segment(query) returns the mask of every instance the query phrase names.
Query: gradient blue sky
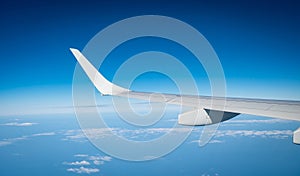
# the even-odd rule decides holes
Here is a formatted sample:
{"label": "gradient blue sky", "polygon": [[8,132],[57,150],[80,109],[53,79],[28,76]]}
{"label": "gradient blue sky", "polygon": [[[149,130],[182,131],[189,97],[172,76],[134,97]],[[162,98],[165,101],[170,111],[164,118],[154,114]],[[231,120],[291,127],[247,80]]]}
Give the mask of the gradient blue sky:
{"label": "gradient blue sky", "polygon": [[[0,7],[1,33],[1,53],[0,78],[1,84],[0,91],[2,111],[26,104],[43,104],[52,105],[69,104],[71,99],[71,88],[73,73],[76,62],[69,50],[70,47],[75,47],[81,50],[90,39],[100,30],[113,23],[132,16],[153,14],[173,17],[186,22],[201,32],[209,41],[218,55],[223,66],[227,82],[227,96],[284,99],[300,100],[300,76],[299,72],[300,64],[299,44],[300,40],[300,4],[296,1],[208,1],[201,1],[197,2],[189,1],[119,1],[102,2],[90,1],[74,1],[70,2],[50,1],[38,2],[30,1],[10,1],[2,2]],[[142,46],[140,51],[156,49],[164,51],[163,44],[157,45],[151,45],[156,39],[146,39],[141,42],[137,40],[132,43],[120,48],[117,56],[125,56],[129,53],[136,55],[139,51],[133,46]],[[188,65],[192,72],[196,72],[202,69],[200,65],[195,65],[193,60],[189,57],[182,57],[183,62]],[[111,79],[120,60],[112,58],[111,62],[117,66],[111,69],[104,68],[102,73]],[[195,79],[202,80],[201,75]],[[206,89],[210,88],[202,85]]]}
{"label": "gradient blue sky", "polygon": [[[104,2],[98,1],[36,1],[27,0],[19,1],[11,0],[0,3],[0,46],[1,50],[0,79],[0,175],[76,175],[70,168],[78,168],[83,166],[72,166],[71,162],[87,160],[92,164],[85,168],[97,168],[95,175],[154,175],[273,175],[299,175],[300,146],[292,144],[292,133],[300,126],[299,122],[278,120],[242,114],[221,124],[217,134],[209,145],[199,148],[197,141],[203,127],[196,127],[187,141],[173,152],[157,160],[146,162],[130,162],[111,158],[102,165],[97,165],[89,157],[107,155],[94,147],[82,133],[72,108],[72,82],[76,60],[69,50],[70,46],[82,50],[88,41],[102,29],[115,22],[130,17],[149,14],[170,16],[186,22],[198,30],[207,38],[220,58],[226,76],[228,96],[300,100],[300,50],[300,3],[296,1],[221,0],[203,1],[159,1],[155,0],[115,1]],[[120,45],[108,56],[100,69],[110,81],[119,65],[129,57],[142,51],[156,50],[173,54],[189,68],[198,84],[200,94],[209,94],[209,87],[205,73],[201,65],[185,50],[175,43],[150,37],[133,40]],[[174,83],[164,76],[156,73],[141,75],[131,87],[136,90],[162,91],[167,93],[174,91]],[[129,126],[114,112],[110,112],[112,106],[102,106],[109,111],[105,117],[112,127],[118,129],[120,133]],[[175,124],[178,113],[172,111],[165,114],[166,118],[160,121],[160,125],[167,128]],[[146,135],[152,133],[139,133],[129,128],[129,133],[120,134],[129,139],[147,140]],[[87,158],[78,158],[78,154],[85,154]],[[138,104],[136,108],[143,107],[146,104]],[[97,96],[102,100],[111,98]],[[165,131],[161,131],[157,135],[163,135]],[[183,80],[178,71],[178,77]]]}

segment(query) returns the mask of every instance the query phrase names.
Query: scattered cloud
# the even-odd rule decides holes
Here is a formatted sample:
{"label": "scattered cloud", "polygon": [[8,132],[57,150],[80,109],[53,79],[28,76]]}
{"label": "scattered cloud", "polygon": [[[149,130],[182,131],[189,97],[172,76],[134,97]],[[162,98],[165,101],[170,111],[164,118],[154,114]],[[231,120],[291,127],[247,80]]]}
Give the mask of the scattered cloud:
{"label": "scattered cloud", "polygon": [[[234,137],[232,138],[241,137],[248,137],[253,138],[257,137],[262,138],[281,139],[285,139],[290,137],[293,135],[293,131],[289,130],[220,130],[216,132],[213,139],[209,141],[210,144],[223,143],[225,142],[224,138],[227,137]],[[197,140],[194,140],[189,143],[198,143],[201,141]]]}
{"label": "scattered cloud", "polygon": [[74,155],[74,157],[88,157],[88,155],[86,154],[78,154]]}
{"label": "scattered cloud", "polygon": [[96,168],[87,168],[82,166],[78,168],[68,168],[67,171],[77,173],[79,174],[84,173],[88,174],[95,173],[99,172],[100,170]]}
{"label": "scattered cloud", "polygon": [[[211,144],[222,143],[225,141],[219,140],[213,139],[215,140],[210,140],[209,143]],[[199,140],[194,140],[189,143],[198,143],[201,141]]]}
{"label": "scattered cloud", "polygon": [[98,156],[90,156],[86,157],[90,160],[95,161],[97,161],[110,162],[112,159],[112,157],[108,156],[100,156],[96,155]]}
{"label": "scattered cloud", "polygon": [[107,162],[112,160],[112,158],[108,156],[103,156],[105,157],[101,157],[100,160],[107,161]]}
{"label": "scattered cloud", "polygon": [[64,134],[64,138],[62,140],[66,141],[79,142],[86,142],[88,141],[86,137],[82,131],[81,129],[79,130],[68,130],[65,132],[64,132],[63,136]]}
{"label": "scattered cloud", "polygon": [[89,129],[85,129],[83,134],[82,130],[69,130],[64,133],[64,137],[62,140],[77,142],[87,142],[88,140],[85,135],[85,134],[90,138],[95,140],[104,138],[105,137],[109,137],[113,135],[116,135],[124,137],[128,139],[141,140],[150,139],[148,140],[154,139],[172,131],[173,134],[180,133],[187,133],[191,131],[193,127],[171,128],[165,127],[167,128],[156,128],[138,129],[134,129],[112,128],[105,128]]}
{"label": "scattered cloud", "polygon": [[[121,136],[133,140],[142,140],[142,141],[154,139],[163,135],[170,132],[171,130],[176,133],[187,132],[191,131],[193,127],[188,127],[174,128],[167,127],[163,128],[153,128],[135,129],[113,128],[86,129],[83,134],[82,130],[70,130],[66,132],[64,140],[78,141],[80,142],[84,141],[88,141],[86,137],[84,133],[91,138],[95,140],[96,139],[100,139],[108,136],[115,135]],[[252,138],[257,137],[264,138],[281,139],[285,139],[291,137],[293,133],[291,130],[242,130],[239,129],[235,130],[219,130],[215,132],[214,137],[209,143],[216,144],[225,142],[223,137],[250,137]],[[257,123],[257,124],[262,123],[266,124],[281,123],[286,123],[289,121],[278,119],[248,119],[246,120],[231,120],[230,124],[237,125],[241,125]],[[201,133],[202,128],[194,128],[192,132],[195,133]],[[99,161],[105,161],[105,160],[97,158],[92,159],[97,161],[95,162],[99,164],[102,162],[96,162]],[[199,142],[197,139],[191,142],[192,143]]]}
{"label": "scattered cloud", "polygon": [[23,137],[11,138],[9,138],[1,140],[0,143],[0,147],[3,146],[9,145],[19,141],[25,140],[29,137],[25,136],[21,136]]}
{"label": "scattered cloud", "polygon": [[223,141],[219,140],[213,140],[209,141],[209,143],[223,143]]}
{"label": "scattered cloud", "polygon": [[215,137],[218,138],[226,136],[235,137],[258,137],[267,138],[283,139],[292,136],[293,132],[290,130],[258,130],[260,131],[254,130],[220,130],[216,132]]}
{"label": "scattered cloud", "polygon": [[90,161],[94,164],[97,165],[101,165],[105,163],[106,162],[110,162],[112,159],[112,157],[108,156],[92,155],[91,156],[83,154],[78,154],[73,156],[78,157],[80,157]]}
{"label": "scattered cloud", "polygon": [[3,146],[10,145],[19,141],[27,140],[28,139],[33,137],[44,136],[51,136],[57,134],[54,132],[47,132],[45,133],[37,133],[30,135],[25,135],[20,137],[12,138],[8,138],[0,140],[0,147]]}
{"label": "scattered cloud", "polygon": [[[80,161],[68,162],[63,162],[64,165],[75,166],[81,166],[78,168],[68,168],[67,171],[81,174],[82,173],[87,173],[87,174],[99,172],[100,170],[98,167],[101,165],[105,164],[105,162],[109,162],[113,159],[109,156],[92,155],[82,154],[77,154],[73,157],[84,159]],[[90,166],[91,167],[86,167],[86,166]],[[93,164],[94,166],[94,167],[92,166]]]}
{"label": "scattered cloud", "polygon": [[23,127],[35,125],[38,123],[25,122],[23,123],[15,122],[11,122],[9,123],[2,124],[0,125],[6,126],[10,126]]}
{"label": "scattered cloud", "polygon": [[51,136],[57,134],[54,132],[46,132],[44,133],[39,133],[31,135],[32,136]]}
{"label": "scattered cloud", "polygon": [[12,144],[12,142],[11,141],[7,141],[3,140],[4,141],[0,141],[0,146],[3,146]]}
{"label": "scattered cloud", "polygon": [[290,121],[279,119],[252,119],[248,120],[230,120],[225,123],[249,123],[247,124],[251,123],[249,124],[254,123],[269,123],[267,124],[274,123],[285,123]]}
{"label": "scattered cloud", "polygon": [[83,160],[82,161],[68,162],[64,162],[63,164],[67,165],[80,166],[84,166],[89,165],[91,164],[87,161]]}
{"label": "scattered cloud", "polygon": [[96,165],[100,165],[104,164],[104,161],[95,160],[92,162]]}
{"label": "scattered cloud", "polygon": [[86,160],[92,161],[95,165],[99,165],[104,163],[105,162],[110,162],[112,159],[112,157],[108,156],[93,155],[81,154],[77,154],[75,155],[74,156],[74,157],[78,157],[82,158]]}
{"label": "scattered cloud", "polygon": [[88,156],[88,159],[91,160],[99,160],[103,157],[99,156]]}

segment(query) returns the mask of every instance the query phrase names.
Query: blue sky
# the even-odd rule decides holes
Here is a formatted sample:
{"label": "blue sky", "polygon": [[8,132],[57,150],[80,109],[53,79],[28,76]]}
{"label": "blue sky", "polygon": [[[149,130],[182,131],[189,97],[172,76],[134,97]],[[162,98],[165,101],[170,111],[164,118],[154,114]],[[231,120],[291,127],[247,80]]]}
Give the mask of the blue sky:
{"label": "blue sky", "polygon": [[[186,22],[201,32],[209,41],[218,55],[222,64],[227,82],[227,96],[284,99],[300,100],[300,78],[299,73],[300,61],[298,52],[300,39],[298,32],[300,28],[300,20],[299,3],[295,1],[201,1],[197,2],[189,1],[175,1],[171,3],[166,1],[130,1],[122,2],[112,1],[108,2],[80,1],[65,2],[55,1],[34,2],[30,1],[15,1],[3,2],[1,6],[1,63],[0,76],[1,85],[0,92],[2,99],[1,104],[16,106],[11,102],[34,103],[40,97],[39,102],[53,100],[53,104],[63,102],[70,103],[72,78],[76,62],[69,50],[70,47],[75,47],[81,50],[90,39],[100,30],[113,23],[132,16],[153,14],[170,16]],[[140,51],[155,50],[175,52],[176,48],[172,43],[165,47],[164,41],[159,41],[157,45],[153,45],[156,39],[137,40],[119,47],[114,57],[107,58],[108,62],[102,73],[111,79],[118,65],[123,60],[118,58],[122,55],[124,59],[131,54],[136,54]],[[189,68],[203,90],[202,94],[209,94],[210,87],[200,80],[205,80],[206,76],[200,64],[195,64],[194,60],[186,55],[182,55],[181,59]],[[149,88],[154,81],[145,75],[142,82],[150,81]],[[159,75],[155,78],[164,80],[163,76]],[[161,91],[167,86],[161,83]],[[116,66],[108,69],[109,64]],[[140,50],[135,47],[140,45]],[[182,54],[180,51],[174,54]]]}

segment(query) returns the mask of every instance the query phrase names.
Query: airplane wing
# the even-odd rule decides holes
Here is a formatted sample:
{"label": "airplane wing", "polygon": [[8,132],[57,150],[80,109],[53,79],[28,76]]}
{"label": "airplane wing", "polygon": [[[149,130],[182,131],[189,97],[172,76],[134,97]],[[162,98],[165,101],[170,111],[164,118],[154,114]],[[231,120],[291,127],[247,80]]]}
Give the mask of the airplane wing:
{"label": "airplane wing", "polygon": [[[132,91],[114,84],[109,81],[102,75],[98,71],[79,50],[73,48],[69,48],[89,78],[97,89],[104,95],[108,95],[132,98],[146,100],[150,100],[154,102],[161,102],[191,107],[194,109],[192,110],[178,115],[178,123],[184,125],[207,125],[221,122],[232,118],[240,114],[246,114],[271,117],[290,120],[300,121],[300,101],[275,100],[240,98],[216,97],[193,95],[185,95],[167,94],[144,92],[140,92]],[[293,142],[300,145],[300,127],[294,133],[293,138]]]}

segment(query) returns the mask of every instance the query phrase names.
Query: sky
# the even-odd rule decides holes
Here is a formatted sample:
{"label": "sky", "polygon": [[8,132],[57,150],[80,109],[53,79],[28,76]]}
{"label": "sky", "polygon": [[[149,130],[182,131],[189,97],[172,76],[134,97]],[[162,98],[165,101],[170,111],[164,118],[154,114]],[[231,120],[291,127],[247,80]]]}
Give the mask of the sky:
{"label": "sky", "polygon": [[[195,129],[185,143],[174,152],[155,161],[137,163],[120,160],[112,157],[94,147],[82,133],[74,113],[72,101],[72,86],[74,70],[77,63],[69,48],[73,47],[82,50],[92,37],[111,24],[127,18],[142,15],[162,15],[178,19],[197,29],[210,43],[217,54],[222,65],[226,80],[226,92],[228,97],[241,97],[275,99],[300,100],[300,56],[299,52],[300,42],[300,3],[295,0],[279,1],[233,0],[191,1],[166,1],[150,0],[106,1],[36,1],[28,0],[20,1],[13,0],[0,3],[0,46],[1,50],[0,79],[0,160],[0,173],[7,175],[70,175],[78,174],[121,175],[125,172],[129,175],[156,175],[160,174],[181,175],[264,175],[268,173],[272,175],[299,175],[299,146],[292,144],[292,134],[299,126],[298,122],[288,121],[245,115],[240,115],[233,119],[221,124],[218,132],[208,146],[200,149],[197,142],[202,126]],[[174,42],[153,37],[145,37],[131,40],[121,44],[110,53],[100,67],[101,73],[109,80],[113,80],[116,72],[121,64],[133,55],[147,51],[158,51],[171,54],[186,65],[194,77],[201,95],[211,95],[209,81],[203,67],[189,51]],[[113,119],[112,130],[128,138],[146,140],[145,136],[161,135],[176,122],[177,112],[171,111],[158,127],[143,131],[132,129],[122,129],[121,121],[115,113],[105,112],[108,119]],[[130,87],[137,91],[154,91],[166,93],[177,93],[178,89],[172,80],[165,75],[152,72],[140,75]],[[102,104],[101,108],[110,110],[109,97],[98,97],[98,103]],[[177,80],[186,81],[180,71],[176,71]],[[118,80],[120,85],[126,84],[128,80]],[[134,104],[139,108],[142,104]]]}
{"label": "sky", "polygon": [[[299,100],[300,79],[299,72],[300,61],[298,52],[300,37],[298,33],[300,26],[299,20],[300,16],[298,1],[196,1],[172,1],[172,3],[165,1],[111,1],[107,2],[89,1],[74,1],[70,2],[52,1],[35,2],[37,1],[6,1],[1,4],[0,18],[1,22],[1,60],[0,79],[1,83],[0,92],[4,104],[13,104],[5,101],[22,101],[16,97],[25,96],[28,101],[33,102],[38,100],[29,100],[35,97],[51,95],[50,99],[62,93],[66,102],[70,103],[70,87],[76,62],[69,50],[70,46],[82,50],[91,38],[101,30],[111,24],[123,19],[139,15],[161,15],[173,17],[188,23],[204,35],[215,50],[223,67],[227,83],[227,95],[234,97],[244,97]],[[153,50],[164,51],[163,44],[153,46],[150,39],[145,39],[142,51]],[[193,60],[189,57],[180,59],[187,64],[192,73],[202,69],[200,64],[193,64]],[[103,74],[111,79],[114,72],[104,67]],[[126,51],[139,52],[132,49],[139,44],[138,40],[135,45],[130,43]],[[196,75],[196,79],[205,79],[205,73]],[[204,83],[200,85],[205,90],[211,88]],[[110,63],[114,64],[119,59],[111,59]],[[122,55],[126,56],[125,52],[120,52],[118,56]],[[209,94],[209,91],[203,91],[202,94]],[[29,94],[30,90],[33,94]]]}

